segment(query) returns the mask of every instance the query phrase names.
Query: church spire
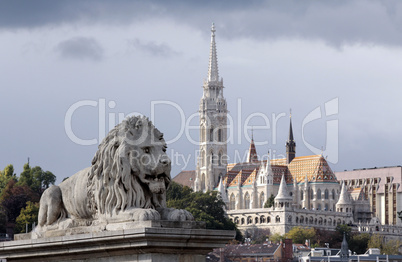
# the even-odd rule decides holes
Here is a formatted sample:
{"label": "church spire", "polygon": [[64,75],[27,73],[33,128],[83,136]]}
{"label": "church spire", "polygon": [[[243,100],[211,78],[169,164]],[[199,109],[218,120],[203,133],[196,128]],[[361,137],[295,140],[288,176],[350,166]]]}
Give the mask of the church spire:
{"label": "church spire", "polygon": [[256,148],[254,142],[253,137],[252,137],[250,145],[249,150],[247,157],[247,162],[251,163],[252,162],[258,161],[258,156],[256,150]]}
{"label": "church spire", "polygon": [[211,37],[210,54],[209,61],[208,78],[208,82],[215,81],[219,81],[219,75],[218,68],[217,55],[215,37],[215,27],[214,23],[212,23],[211,32]]}
{"label": "church spire", "polygon": [[290,119],[289,134],[288,139],[286,143],[286,156],[287,164],[288,164],[295,158],[296,150],[296,144],[294,140],[292,127],[291,110],[290,112]]}

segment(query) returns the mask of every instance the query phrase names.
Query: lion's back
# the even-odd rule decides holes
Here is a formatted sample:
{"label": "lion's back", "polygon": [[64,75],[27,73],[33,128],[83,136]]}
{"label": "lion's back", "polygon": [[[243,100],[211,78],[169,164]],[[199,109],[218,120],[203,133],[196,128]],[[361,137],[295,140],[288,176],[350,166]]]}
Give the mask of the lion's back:
{"label": "lion's back", "polygon": [[87,195],[88,189],[88,177],[91,166],[78,172],[66,180],[62,182],[59,186],[62,192],[62,197],[64,205],[68,213],[73,216],[79,218],[90,218],[92,215],[88,209],[88,199]]}

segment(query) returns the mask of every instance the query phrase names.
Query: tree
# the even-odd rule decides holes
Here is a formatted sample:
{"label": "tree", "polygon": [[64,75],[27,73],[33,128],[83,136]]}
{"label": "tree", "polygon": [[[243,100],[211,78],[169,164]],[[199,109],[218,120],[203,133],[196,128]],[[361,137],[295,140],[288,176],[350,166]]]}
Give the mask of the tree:
{"label": "tree", "polygon": [[39,195],[32,191],[28,186],[22,185],[18,185],[15,180],[10,180],[5,188],[2,193],[0,199],[0,205],[4,210],[6,214],[7,222],[14,223],[19,215],[21,209],[25,207],[27,202],[28,201],[39,202]]}
{"label": "tree", "polygon": [[226,217],[224,209],[225,204],[217,191],[202,193],[204,192],[192,192],[192,189],[178,184],[172,181],[166,195],[167,195],[167,206],[173,208],[184,209],[192,213],[196,221],[205,221],[207,228],[211,229],[232,230],[237,230],[236,239],[240,241],[242,240],[242,236],[235,224]]}
{"label": "tree", "polygon": [[372,235],[369,241],[368,242],[368,248],[376,248],[381,249],[382,244],[384,237],[382,235],[376,234],[372,234]]}
{"label": "tree", "polygon": [[29,187],[35,192],[36,192],[40,195],[42,194],[44,190],[48,188],[50,184],[54,184],[56,180],[56,176],[52,173],[49,171],[43,171],[41,167],[38,166],[31,168],[27,162],[24,166],[23,171],[20,176],[19,183],[21,185],[25,185]]}
{"label": "tree", "polygon": [[393,255],[399,254],[399,248],[402,244],[402,243],[399,239],[386,241],[384,236],[379,234],[373,234],[368,242],[368,248],[379,248],[382,254]]}
{"label": "tree", "polygon": [[21,211],[19,215],[16,219],[15,233],[24,233],[26,230],[26,224],[32,225],[30,224],[34,223],[37,224],[38,218],[39,207],[39,203],[36,203],[29,201],[26,203],[26,207],[21,209]]}
{"label": "tree", "polygon": [[278,233],[273,233],[275,234],[272,234],[269,238],[270,241],[274,243],[279,243],[283,238],[284,240],[284,235],[282,235]]}
{"label": "tree", "polygon": [[3,171],[0,171],[0,195],[10,180],[12,179],[16,180],[17,179],[15,173],[14,174],[14,169],[13,165],[10,164],[6,166]]}
{"label": "tree", "polygon": [[293,241],[293,243],[300,244],[306,243],[305,242],[305,240],[308,239],[312,239],[315,237],[316,233],[314,228],[304,228],[297,226],[295,227],[294,227],[286,234],[285,235],[286,238],[294,240]]}
{"label": "tree", "polygon": [[338,233],[338,241],[341,243],[343,240],[343,236],[345,233],[346,240],[349,244],[351,237],[351,227],[345,224],[338,224],[336,228],[336,230]]}
{"label": "tree", "polygon": [[393,255],[398,255],[399,253],[399,248],[402,244],[402,240],[401,242],[399,239],[392,239],[382,244],[381,252],[382,254]]}
{"label": "tree", "polygon": [[368,243],[370,239],[370,235],[367,233],[357,233],[353,235],[352,236],[349,243],[349,248],[350,248],[352,252],[356,252],[358,254],[362,254],[366,252],[367,251]]}
{"label": "tree", "polygon": [[264,205],[264,208],[269,208],[273,206],[274,205],[274,201],[275,197],[272,193],[271,195],[267,200]]}

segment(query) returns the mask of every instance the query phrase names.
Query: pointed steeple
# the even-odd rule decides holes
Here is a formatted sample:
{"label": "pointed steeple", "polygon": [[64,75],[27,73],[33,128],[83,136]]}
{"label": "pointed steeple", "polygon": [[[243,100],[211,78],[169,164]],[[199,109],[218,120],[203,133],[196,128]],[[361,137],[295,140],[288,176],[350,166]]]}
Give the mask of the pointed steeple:
{"label": "pointed steeple", "polygon": [[343,240],[341,244],[341,248],[340,255],[341,258],[348,258],[349,256],[349,251],[348,244],[347,242],[345,232],[343,235]]}
{"label": "pointed steeple", "polygon": [[247,162],[249,162],[249,163],[258,161],[258,158],[254,142],[253,138],[252,137],[251,141],[247,157]]}
{"label": "pointed steeple", "polygon": [[215,37],[215,27],[214,23],[212,23],[211,32],[211,36],[210,53],[209,62],[208,77],[207,79],[209,82],[214,81],[219,81],[219,75],[218,68],[217,55]]}
{"label": "pointed steeple", "polygon": [[288,139],[286,143],[286,156],[287,164],[288,164],[295,158],[296,150],[296,144],[294,140],[292,127],[291,110],[290,112],[290,119],[289,134]]}
{"label": "pointed steeple", "polygon": [[287,200],[292,201],[293,199],[289,194],[287,187],[286,181],[284,173],[283,172],[277,196],[275,197],[275,201],[280,200]]}

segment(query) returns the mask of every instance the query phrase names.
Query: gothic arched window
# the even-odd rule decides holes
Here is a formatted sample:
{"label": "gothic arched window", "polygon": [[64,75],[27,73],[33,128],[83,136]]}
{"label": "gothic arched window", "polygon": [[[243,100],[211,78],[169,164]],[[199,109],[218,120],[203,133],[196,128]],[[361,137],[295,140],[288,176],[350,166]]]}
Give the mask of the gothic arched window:
{"label": "gothic arched window", "polygon": [[222,129],[218,129],[218,141],[221,142],[222,142]]}
{"label": "gothic arched window", "polygon": [[264,206],[264,199],[265,197],[264,192],[261,192],[260,197],[260,208],[263,208]]}
{"label": "gothic arched window", "polygon": [[213,137],[213,133],[214,131],[212,126],[210,129],[209,135],[210,141],[211,142],[213,142],[214,138]]}
{"label": "gothic arched window", "polygon": [[324,193],[324,197],[325,199],[329,199],[329,194],[328,189],[325,189]]}
{"label": "gothic arched window", "polygon": [[317,191],[317,199],[321,199],[321,191],[319,188]]}
{"label": "gothic arched window", "polygon": [[250,209],[250,196],[247,191],[244,197],[244,209]]}
{"label": "gothic arched window", "polygon": [[218,165],[221,166],[222,164],[222,154],[223,153],[219,152],[218,157]]}
{"label": "gothic arched window", "polygon": [[310,199],[314,199],[314,191],[312,188],[310,191]]}
{"label": "gothic arched window", "polygon": [[236,201],[235,196],[233,193],[230,195],[229,204],[229,209],[231,210],[235,210],[235,203]]}
{"label": "gothic arched window", "polygon": [[333,188],[332,193],[332,199],[335,200],[335,190]]}

